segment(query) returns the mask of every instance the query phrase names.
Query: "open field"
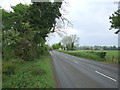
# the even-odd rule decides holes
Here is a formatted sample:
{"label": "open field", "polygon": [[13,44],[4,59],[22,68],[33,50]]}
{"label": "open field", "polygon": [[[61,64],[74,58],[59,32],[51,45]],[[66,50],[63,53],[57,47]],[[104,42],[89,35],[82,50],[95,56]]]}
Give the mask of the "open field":
{"label": "open field", "polygon": [[106,54],[106,58],[105,56],[106,60],[106,61],[111,62],[118,62],[118,51],[116,50],[110,50],[106,51],[107,53]]}
{"label": "open field", "polygon": [[[67,53],[72,55],[85,58],[89,59],[93,59],[94,60],[107,62],[112,63],[116,63],[114,64],[118,63],[118,51],[116,50],[80,50],[72,51],[68,51],[58,50],[61,52]],[[106,53],[105,57],[101,57],[95,53],[100,52],[101,53],[102,52],[106,52]]]}
{"label": "open field", "polygon": [[22,62],[11,62],[9,61],[3,62],[3,88],[54,88],[55,86],[54,78],[52,68],[52,64],[50,59],[51,59],[50,55],[45,55],[47,56],[43,56],[39,59],[34,61],[24,62],[26,61]]}

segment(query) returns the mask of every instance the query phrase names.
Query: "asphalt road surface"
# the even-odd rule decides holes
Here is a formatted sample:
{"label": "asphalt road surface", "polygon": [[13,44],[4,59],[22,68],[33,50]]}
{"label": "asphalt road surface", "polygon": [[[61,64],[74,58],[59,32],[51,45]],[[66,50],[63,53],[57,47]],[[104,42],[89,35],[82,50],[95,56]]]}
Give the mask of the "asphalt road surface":
{"label": "asphalt road surface", "polygon": [[51,56],[52,56],[54,68],[55,70],[55,74],[58,88],[118,88],[118,69],[117,65],[109,64],[100,62],[77,57],[63,53],[55,51],[50,51]]}

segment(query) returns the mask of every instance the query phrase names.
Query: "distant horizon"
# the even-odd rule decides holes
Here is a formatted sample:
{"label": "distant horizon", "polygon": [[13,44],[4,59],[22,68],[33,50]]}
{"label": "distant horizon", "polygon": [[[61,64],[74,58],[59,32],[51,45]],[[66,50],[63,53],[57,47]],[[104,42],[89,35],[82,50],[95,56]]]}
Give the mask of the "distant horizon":
{"label": "distant horizon", "polygon": [[[87,46],[88,47],[100,46],[100,45],[94,45],[91,46],[87,45],[89,46],[85,45],[79,45],[79,47]],[[114,46],[118,48],[118,46],[112,45],[101,45],[101,46],[101,47],[105,46],[109,47],[113,47]],[[53,44],[49,46],[55,45]],[[55,44],[57,44],[56,42]],[[48,45],[47,43],[46,45]]]}

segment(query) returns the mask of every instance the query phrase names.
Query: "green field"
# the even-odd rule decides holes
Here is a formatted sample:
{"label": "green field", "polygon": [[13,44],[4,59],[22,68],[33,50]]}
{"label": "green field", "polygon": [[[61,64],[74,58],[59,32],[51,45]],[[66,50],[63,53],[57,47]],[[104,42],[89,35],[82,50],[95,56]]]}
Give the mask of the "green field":
{"label": "green field", "polygon": [[34,61],[24,62],[26,61],[22,62],[18,62],[18,59],[17,62],[13,61],[15,62],[11,62],[9,61],[3,62],[3,80],[2,84],[3,86],[1,87],[6,88],[54,88],[56,87],[53,74],[52,68],[52,64],[50,59],[51,59],[50,55],[45,55],[47,56],[43,56],[39,59]]}
{"label": "green field", "polygon": [[105,59],[106,57],[106,61],[111,62],[117,63],[118,61],[118,51],[116,50],[109,50],[111,51],[106,51],[107,53]]}
{"label": "green field", "polygon": [[[58,50],[61,52],[68,53],[68,54],[80,57],[94,60],[107,62],[112,63],[113,63],[117,64],[118,62],[118,51],[116,50],[80,50],[72,51],[68,51]],[[100,57],[100,56],[96,54],[98,52],[106,52],[106,53],[105,57]],[[95,53],[91,53],[92,52],[93,52]]]}

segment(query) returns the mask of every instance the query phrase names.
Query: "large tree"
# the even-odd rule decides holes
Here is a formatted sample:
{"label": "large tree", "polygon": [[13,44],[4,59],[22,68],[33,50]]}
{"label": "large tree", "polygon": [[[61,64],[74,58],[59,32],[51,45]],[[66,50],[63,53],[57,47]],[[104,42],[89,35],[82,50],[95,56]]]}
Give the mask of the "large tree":
{"label": "large tree", "polygon": [[53,44],[52,47],[54,49],[58,49],[62,48],[62,46],[60,42],[59,43]]}
{"label": "large tree", "polygon": [[69,35],[71,36],[67,36],[62,39],[61,42],[63,45],[64,46],[68,49],[74,49],[75,48],[75,44],[78,42],[79,38],[78,39],[77,35]]}
{"label": "large tree", "polygon": [[[2,26],[3,32],[2,30],[3,36],[3,58],[6,57],[8,57],[7,59],[11,59],[13,56],[18,57],[24,60],[28,60],[32,59],[32,60],[37,56],[35,55],[39,55],[43,53],[46,46],[45,45],[45,39],[50,32],[54,32],[55,31],[56,23],[56,19],[59,19],[62,15],[60,11],[60,10],[62,3],[63,2],[34,2],[33,4],[27,5],[21,4],[21,3],[17,5],[12,7],[13,11],[7,11],[3,9],[2,11],[3,21]],[[13,51],[14,55],[10,57],[7,56],[10,56],[12,52]],[[45,51],[47,51],[46,49]]]}

